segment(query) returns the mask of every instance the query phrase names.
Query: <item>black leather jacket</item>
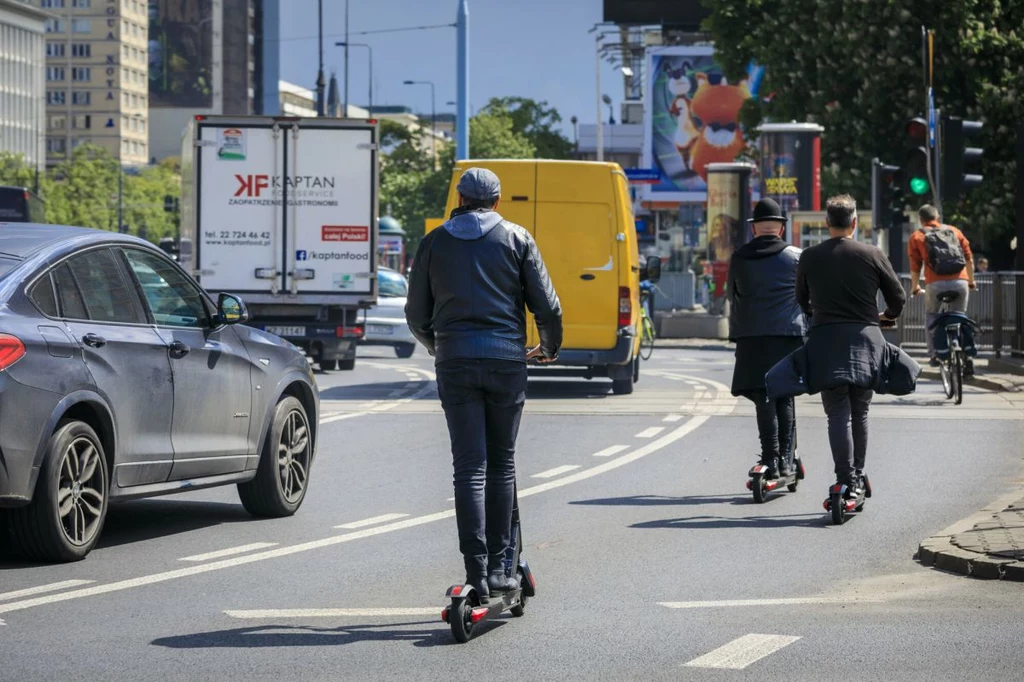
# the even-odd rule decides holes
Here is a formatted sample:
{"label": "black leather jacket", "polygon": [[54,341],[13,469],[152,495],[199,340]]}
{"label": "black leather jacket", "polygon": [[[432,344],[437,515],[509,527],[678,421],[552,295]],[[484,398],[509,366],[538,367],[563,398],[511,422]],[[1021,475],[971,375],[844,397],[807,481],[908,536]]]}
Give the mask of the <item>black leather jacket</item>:
{"label": "black leather jacket", "polygon": [[756,238],[739,248],[731,257],[727,286],[730,305],[729,335],[731,340],[750,337],[773,336],[799,337],[805,335],[807,330],[805,319],[796,297],[796,275],[801,251],[777,237],[765,236]]}
{"label": "black leather jacket", "polygon": [[534,240],[524,228],[504,220],[493,210],[456,209],[447,223],[422,238],[410,276],[406,316],[411,331],[438,362],[454,359],[493,359],[526,362],[526,306],[534,314],[539,332],[541,350],[545,357],[556,357],[562,343],[562,324],[560,304]]}

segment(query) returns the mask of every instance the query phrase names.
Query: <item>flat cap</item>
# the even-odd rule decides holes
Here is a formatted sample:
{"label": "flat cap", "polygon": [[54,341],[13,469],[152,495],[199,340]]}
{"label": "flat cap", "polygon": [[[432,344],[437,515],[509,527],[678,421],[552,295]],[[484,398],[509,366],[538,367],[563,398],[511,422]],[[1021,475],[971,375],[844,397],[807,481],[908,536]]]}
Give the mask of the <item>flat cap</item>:
{"label": "flat cap", "polygon": [[499,199],[501,191],[500,181],[496,174],[489,170],[481,168],[474,167],[466,170],[462,175],[457,186],[457,191],[463,196],[473,200],[488,201]]}

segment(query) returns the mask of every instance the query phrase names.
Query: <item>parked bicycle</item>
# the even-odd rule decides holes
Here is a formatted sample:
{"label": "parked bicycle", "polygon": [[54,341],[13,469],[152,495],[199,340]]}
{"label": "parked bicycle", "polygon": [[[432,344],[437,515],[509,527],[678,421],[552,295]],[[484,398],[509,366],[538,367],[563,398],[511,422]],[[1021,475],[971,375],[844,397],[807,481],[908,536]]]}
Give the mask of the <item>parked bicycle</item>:
{"label": "parked bicycle", "polygon": [[977,325],[963,313],[951,311],[950,305],[958,299],[960,295],[957,291],[947,291],[937,295],[941,304],[938,317],[928,331],[935,335],[936,352],[940,362],[940,375],[946,397],[953,399],[955,404],[962,404],[963,396],[963,380],[973,374],[973,364],[970,356],[976,354],[973,331]]}
{"label": "parked bicycle", "polygon": [[640,326],[640,348],[639,353],[642,360],[649,360],[653,352],[655,341],[655,327],[648,310],[648,302],[650,298],[650,292],[653,285],[652,283],[645,281],[640,284],[640,309],[641,313]]}

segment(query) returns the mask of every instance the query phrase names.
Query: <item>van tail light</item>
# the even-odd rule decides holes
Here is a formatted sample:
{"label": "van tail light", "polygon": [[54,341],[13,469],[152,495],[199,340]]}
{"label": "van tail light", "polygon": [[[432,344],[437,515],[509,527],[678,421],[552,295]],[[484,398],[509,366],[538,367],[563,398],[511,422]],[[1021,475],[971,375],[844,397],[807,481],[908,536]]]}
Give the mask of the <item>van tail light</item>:
{"label": "van tail light", "polygon": [[629,287],[619,287],[619,294],[618,319],[618,326],[623,329],[632,325],[632,302],[631,293]]}
{"label": "van tail light", "polygon": [[25,347],[21,340],[14,336],[6,334],[0,334],[0,370],[4,370],[10,367],[25,355]]}

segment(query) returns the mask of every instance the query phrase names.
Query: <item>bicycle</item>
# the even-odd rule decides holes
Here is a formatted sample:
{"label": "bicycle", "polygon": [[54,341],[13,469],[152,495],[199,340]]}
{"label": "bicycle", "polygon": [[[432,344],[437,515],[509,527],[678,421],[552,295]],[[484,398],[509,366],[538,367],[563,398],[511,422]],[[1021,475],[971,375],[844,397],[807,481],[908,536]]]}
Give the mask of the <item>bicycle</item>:
{"label": "bicycle", "polygon": [[950,305],[959,298],[960,294],[956,290],[939,293],[938,298],[941,304],[938,317],[928,331],[933,334],[933,329],[943,323],[948,352],[948,356],[940,359],[940,376],[946,397],[954,400],[954,404],[958,405],[962,404],[963,396],[963,383],[966,370],[970,362],[963,341],[964,337],[962,328],[964,324],[971,324],[969,318],[947,317],[951,312]]}
{"label": "bicycle", "polygon": [[652,355],[655,343],[655,326],[648,312],[647,302],[650,296],[650,286],[645,287],[642,283],[640,295],[640,345],[639,354],[641,359],[645,360],[649,360]]}

